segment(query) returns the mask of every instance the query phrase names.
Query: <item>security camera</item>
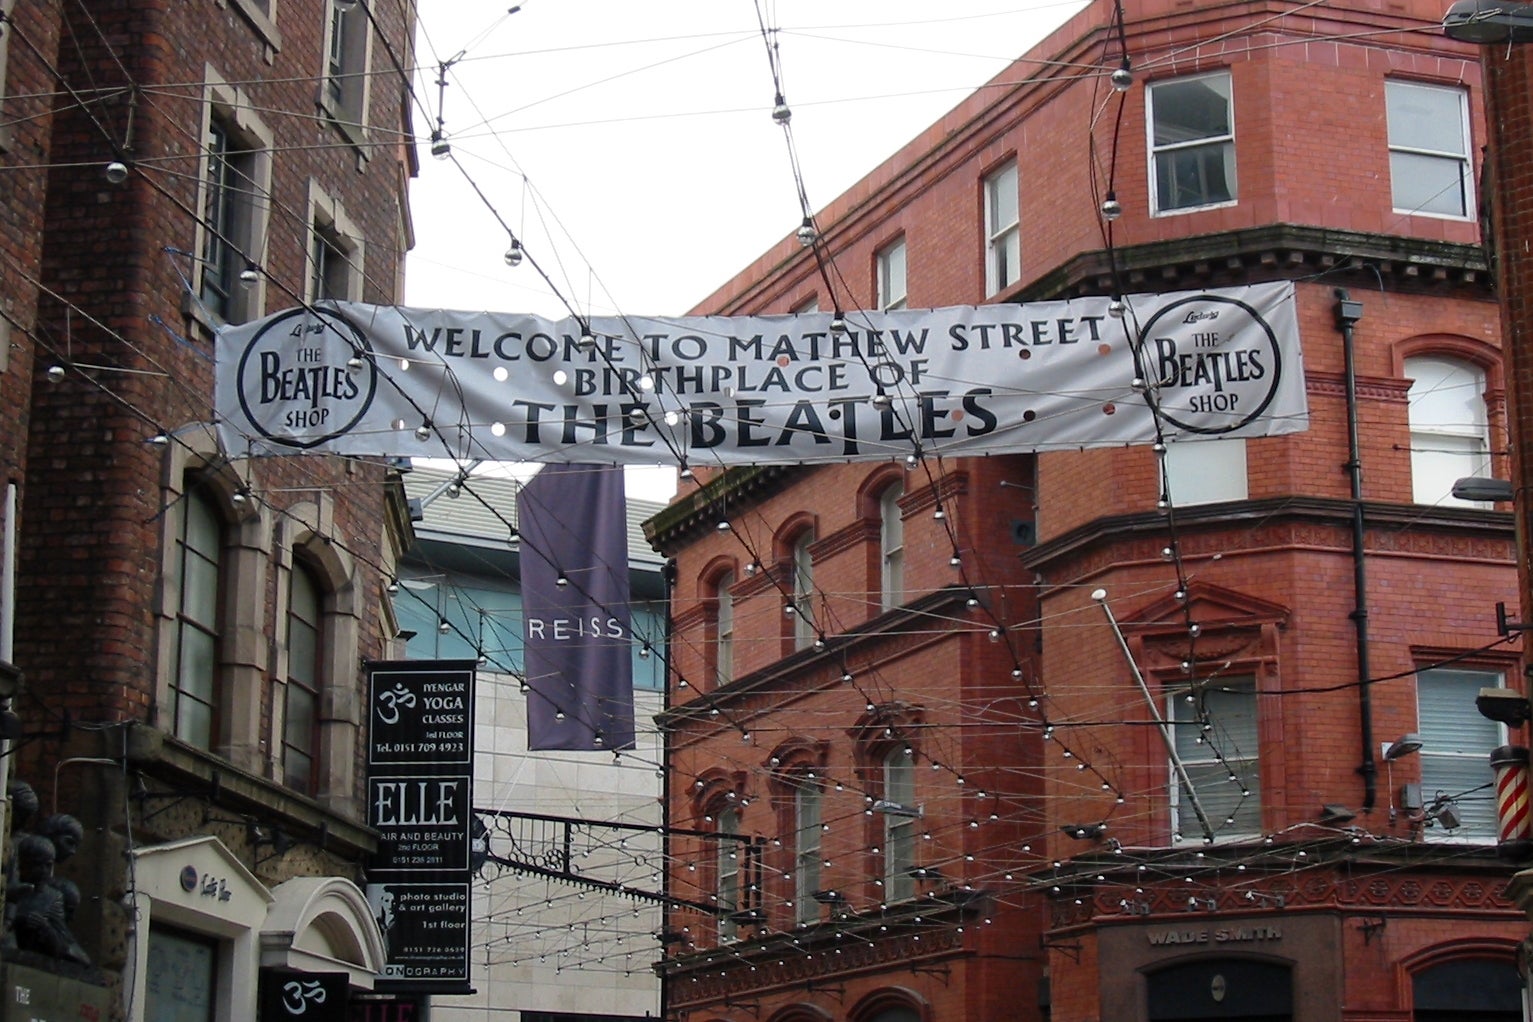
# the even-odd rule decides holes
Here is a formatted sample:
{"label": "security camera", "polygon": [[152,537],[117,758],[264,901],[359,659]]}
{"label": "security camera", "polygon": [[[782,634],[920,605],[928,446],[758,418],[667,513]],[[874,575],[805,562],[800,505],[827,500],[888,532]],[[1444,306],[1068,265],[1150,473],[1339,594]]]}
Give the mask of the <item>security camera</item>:
{"label": "security camera", "polygon": [[1477,710],[1485,717],[1512,727],[1520,727],[1533,717],[1533,708],[1526,697],[1514,690],[1500,687],[1488,687],[1480,689],[1475,701]]}

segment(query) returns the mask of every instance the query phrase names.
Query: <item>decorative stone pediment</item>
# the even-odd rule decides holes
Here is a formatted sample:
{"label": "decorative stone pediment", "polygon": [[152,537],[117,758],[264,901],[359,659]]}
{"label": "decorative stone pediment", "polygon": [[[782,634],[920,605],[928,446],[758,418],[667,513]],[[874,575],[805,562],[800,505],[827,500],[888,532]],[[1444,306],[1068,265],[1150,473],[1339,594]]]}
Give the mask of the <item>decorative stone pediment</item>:
{"label": "decorative stone pediment", "polygon": [[386,954],[382,937],[363,892],[347,878],[333,877],[294,877],[271,889],[273,900],[261,930],[261,966],[303,972],[346,972],[353,989],[372,990],[375,976],[383,970]]}
{"label": "decorative stone pediment", "polygon": [[1170,594],[1144,606],[1123,619],[1122,630],[1139,655],[1142,666],[1151,671],[1168,668],[1194,658],[1204,662],[1216,660],[1249,660],[1271,657],[1275,646],[1275,632],[1286,627],[1291,611],[1284,606],[1220,586],[1193,581],[1184,594]]}

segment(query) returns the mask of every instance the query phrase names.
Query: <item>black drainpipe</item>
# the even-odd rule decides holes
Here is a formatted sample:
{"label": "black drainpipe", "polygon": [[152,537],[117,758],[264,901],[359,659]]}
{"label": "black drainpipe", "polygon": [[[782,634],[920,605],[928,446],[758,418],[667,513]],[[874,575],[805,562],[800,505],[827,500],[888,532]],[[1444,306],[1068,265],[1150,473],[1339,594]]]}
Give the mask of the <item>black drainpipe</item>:
{"label": "black drainpipe", "polygon": [[[662,797],[661,856],[662,895],[661,938],[671,930],[673,904],[671,900],[672,884],[669,864],[672,853],[671,825],[672,821],[671,804],[672,777],[671,772],[671,733],[668,727],[663,730],[661,751]],[[672,608],[678,575],[678,565],[675,558],[668,558],[663,566],[664,606],[662,709],[667,712],[671,707],[671,675],[674,622]],[[670,1018],[669,943],[662,938],[659,948],[661,959],[659,1002],[659,1017],[662,1022]]]}
{"label": "black drainpipe", "polygon": [[1349,471],[1351,484],[1355,608],[1350,615],[1356,630],[1356,653],[1362,759],[1358,772],[1364,780],[1363,811],[1370,811],[1375,807],[1377,795],[1377,767],[1375,757],[1370,685],[1369,639],[1367,625],[1368,613],[1365,560],[1365,530],[1353,328],[1363,315],[1362,302],[1352,301],[1346,289],[1337,288],[1334,293],[1337,299],[1335,308],[1336,326],[1342,337],[1345,359],[1345,384],[1349,438],[1349,459],[1345,467]]}

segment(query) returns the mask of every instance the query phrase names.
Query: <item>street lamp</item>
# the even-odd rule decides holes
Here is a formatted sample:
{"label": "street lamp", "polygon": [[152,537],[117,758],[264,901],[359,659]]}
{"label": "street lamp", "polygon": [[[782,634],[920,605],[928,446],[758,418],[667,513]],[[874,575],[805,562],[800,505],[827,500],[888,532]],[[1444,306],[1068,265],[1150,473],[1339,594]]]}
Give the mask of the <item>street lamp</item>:
{"label": "street lamp", "polygon": [[1445,34],[1450,38],[1458,41],[1481,44],[1518,43],[1533,41],[1533,4],[1521,3],[1502,3],[1495,0],[1458,0],[1448,10],[1442,21]]}

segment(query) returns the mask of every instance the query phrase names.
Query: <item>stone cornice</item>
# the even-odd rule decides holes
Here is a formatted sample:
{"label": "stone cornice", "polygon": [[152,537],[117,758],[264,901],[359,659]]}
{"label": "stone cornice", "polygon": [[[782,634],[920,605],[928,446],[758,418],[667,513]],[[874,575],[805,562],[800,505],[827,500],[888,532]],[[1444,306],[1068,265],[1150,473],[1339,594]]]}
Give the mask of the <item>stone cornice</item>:
{"label": "stone cornice", "polygon": [[340,815],[270,779],[250,773],[221,758],[180,741],[157,729],[138,723],[130,724],[126,746],[128,760],[133,766],[170,781],[193,784],[198,790],[217,791],[216,804],[244,813],[263,812],[280,816],[302,831],[325,835],[326,849],[348,856],[368,855],[377,851],[378,831],[347,816]]}
{"label": "stone cornice", "polygon": [[[711,709],[735,710],[735,717],[748,710],[751,699],[764,692],[771,694],[774,708],[780,708],[785,684],[808,689],[839,682],[844,665],[859,668],[874,648],[887,655],[891,643],[904,646],[947,640],[948,636],[930,633],[931,616],[962,614],[966,599],[966,591],[948,587],[925,595],[877,617],[853,630],[828,637],[823,651],[807,647],[691,701],[657,714],[654,720],[663,729],[676,729],[690,724],[709,723]],[[861,654],[853,664],[853,654]]]}
{"label": "stone cornice", "polygon": [[789,932],[775,932],[719,948],[688,953],[659,962],[655,967],[672,991],[672,1007],[692,1010],[734,995],[789,989],[820,979],[884,971],[894,964],[936,964],[965,954],[960,922],[976,914],[982,892],[954,892],[953,903],[931,902],[891,907],[887,912],[848,917]]}
{"label": "stone cornice", "polygon": [[881,530],[881,523],[872,519],[859,519],[817,541],[811,548],[812,556],[817,560],[831,557],[836,554],[859,545],[878,540]]}
{"label": "stone cornice", "polygon": [[[1391,235],[1287,224],[1277,224],[1114,249],[1113,258],[1127,292],[1197,289],[1312,277],[1318,269],[1339,284],[1363,276],[1375,287],[1381,278],[1389,281],[1392,289],[1438,293],[1454,291],[1491,300],[1493,283],[1484,251],[1481,247]],[[1078,254],[1013,297],[1019,303],[1112,293],[1116,284],[1106,250],[1094,250]]]}
{"label": "stone cornice", "polygon": [[[1482,871],[1397,872],[1395,868],[1355,866],[1349,870],[1287,874],[1247,884],[1198,887],[1198,896],[1206,901],[1193,920],[1221,924],[1231,917],[1279,923],[1284,912],[1336,909],[1365,912],[1409,910],[1514,917],[1518,915],[1511,883],[1502,864]],[[1125,922],[1125,903],[1132,894],[1136,921],[1188,922],[1188,886],[1169,881],[1153,886],[1125,881],[1124,885],[1098,888],[1088,897],[1061,898],[1052,903],[1051,925],[1054,930],[1075,930],[1092,924]]]}
{"label": "stone cornice", "polygon": [[[1353,506],[1349,500],[1313,497],[1288,497],[1231,502],[1190,508],[1177,512],[1177,524],[1189,553],[1195,553],[1198,537],[1230,529],[1241,529],[1243,547],[1298,544],[1332,546],[1349,543]],[[1370,550],[1427,556],[1493,558],[1510,557],[1510,550],[1495,554],[1513,541],[1511,512],[1364,502],[1364,515]],[[1156,556],[1166,537],[1166,519],[1156,511],[1098,518],[1040,544],[1023,554],[1024,565],[1043,573],[1068,561],[1076,564],[1069,573],[1073,578],[1085,570],[1080,562],[1132,561],[1139,546],[1145,559]],[[1269,532],[1272,540],[1263,542],[1257,531]],[[1333,530],[1348,530],[1342,539],[1332,535]],[[1299,536],[1295,528],[1310,530]]]}
{"label": "stone cornice", "polygon": [[642,524],[645,535],[654,548],[669,556],[689,540],[714,528],[727,511],[764,499],[798,478],[809,469],[782,465],[762,465],[728,469],[694,491],[678,498],[663,510]]}
{"label": "stone cornice", "polygon": [[[1408,402],[1410,384],[1408,380],[1377,377],[1358,377],[1356,390],[1357,396],[1372,400],[1393,402],[1403,404]],[[1346,380],[1344,374],[1312,371],[1305,371],[1306,393],[1324,395],[1330,397],[1346,397]]]}

